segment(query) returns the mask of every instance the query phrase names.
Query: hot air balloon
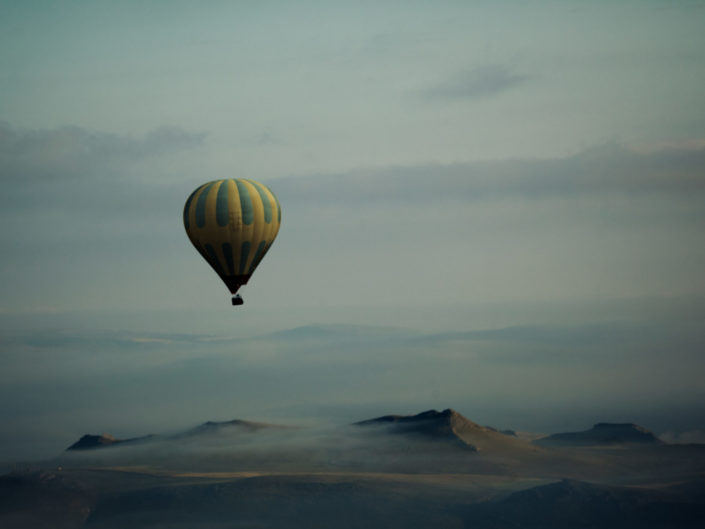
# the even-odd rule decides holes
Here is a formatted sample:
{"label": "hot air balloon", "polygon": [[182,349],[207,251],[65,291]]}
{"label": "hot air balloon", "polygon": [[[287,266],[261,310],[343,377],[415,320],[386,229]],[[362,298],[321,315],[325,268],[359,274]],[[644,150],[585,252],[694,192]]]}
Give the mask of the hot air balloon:
{"label": "hot air balloon", "polygon": [[199,186],[188,198],[184,206],[183,219],[187,235],[194,246],[220,277],[233,295],[232,305],[240,305],[244,302],[237,292],[239,288],[247,283],[256,268],[270,248],[279,230],[281,218],[281,209],[278,200],[268,187],[258,182],[247,179],[223,179],[209,182]]}

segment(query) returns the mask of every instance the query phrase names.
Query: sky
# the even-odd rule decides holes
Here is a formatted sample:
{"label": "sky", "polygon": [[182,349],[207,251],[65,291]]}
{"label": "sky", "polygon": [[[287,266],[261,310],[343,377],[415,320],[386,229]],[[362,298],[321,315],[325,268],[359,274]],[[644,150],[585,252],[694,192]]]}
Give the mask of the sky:
{"label": "sky", "polygon": [[[0,1],[0,221],[5,228],[0,234],[0,461],[51,455],[88,431],[130,436],[230,418],[353,421],[383,414],[452,407],[470,418],[500,427],[544,431],[585,428],[598,421],[638,422],[673,440],[704,439],[705,355],[705,207],[705,1],[536,2],[428,1],[342,2]],[[190,245],[180,220],[185,199],[200,183],[219,178],[251,178],[268,184],[282,204],[282,226],[276,242],[242,294],[247,304],[232,309],[227,289]]]}

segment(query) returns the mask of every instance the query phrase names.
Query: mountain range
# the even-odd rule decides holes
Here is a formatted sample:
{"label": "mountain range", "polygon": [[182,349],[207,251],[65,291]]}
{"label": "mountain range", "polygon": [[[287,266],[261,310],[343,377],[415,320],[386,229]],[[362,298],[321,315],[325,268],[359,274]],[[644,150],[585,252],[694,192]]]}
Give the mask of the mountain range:
{"label": "mountain range", "polygon": [[225,528],[230,527],[386,527],[560,528],[701,527],[705,514],[705,445],[668,445],[637,425],[601,423],[586,431],[548,435],[535,442],[473,422],[453,409],[427,411],[413,415],[386,415],[341,426],[307,427],[241,420],[209,421],[176,434],[117,439],[107,434],[83,436],[57,457],[0,477],[0,528],[54,527],[59,529],[189,527]]}
{"label": "mountain range", "polygon": [[[371,433],[378,432],[416,438],[421,441],[432,442],[447,442],[456,447],[471,451],[526,447],[527,443],[519,439],[513,430],[501,430],[488,426],[482,426],[468,419],[453,409],[446,409],[442,411],[430,410],[413,415],[387,415],[352,423]],[[297,426],[235,419],[228,421],[208,421],[186,431],[168,436],[159,436],[152,434],[134,438],[118,439],[109,434],[86,434],[66,449],[70,451],[94,449],[149,441],[182,439],[188,437],[228,433],[255,433],[262,430],[285,430],[301,429]],[[629,423],[622,424],[598,423],[589,430],[578,432],[557,433],[536,439],[532,443],[541,446],[593,446],[634,443],[645,444],[663,444],[654,434],[641,426]]]}

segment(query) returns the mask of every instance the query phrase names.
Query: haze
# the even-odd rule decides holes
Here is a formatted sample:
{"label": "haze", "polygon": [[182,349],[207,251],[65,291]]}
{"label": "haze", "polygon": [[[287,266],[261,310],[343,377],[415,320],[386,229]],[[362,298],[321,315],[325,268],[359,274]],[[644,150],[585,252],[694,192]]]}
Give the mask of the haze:
{"label": "haze", "polygon": [[[636,422],[673,441],[704,441],[705,207],[705,20],[702,2],[258,2],[35,2],[0,2],[0,223],[0,425],[0,462],[53,456],[85,432],[109,432],[122,437],[180,429],[209,420],[243,419],[342,424],[383,414],[452,408],[485,425],[541,432],[581,430],[598,421]],[[202,182],[232,176],[262,180],[278,195],[283,211],[280,236],[243,293],[245,307],[231,308],[227,290],[189,244],[180,221],[185,197]]]}

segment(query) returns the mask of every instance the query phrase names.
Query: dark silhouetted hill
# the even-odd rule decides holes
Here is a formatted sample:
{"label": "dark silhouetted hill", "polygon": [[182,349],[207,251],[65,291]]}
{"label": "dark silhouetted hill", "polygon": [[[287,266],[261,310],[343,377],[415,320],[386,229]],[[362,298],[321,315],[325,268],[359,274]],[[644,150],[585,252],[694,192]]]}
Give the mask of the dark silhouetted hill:
{"label": "dark silhouetted hill", "polygon": [[117,439],[109,434],[94,435],[86,434],[76,442],[67,448],[67,450],[89,450],[108,447],[116,445],[122,445],[135,443],[149,440],[156,436],[150,435],[136,438],[124,439]]}
{"label": "dark silhouetted hill", "polygon": [[[671,487],[623,487],[567,480],[534,486],[532,480],[517,483],[472,475],[461,481],[437,475],[408,475],[373,473],[312,473],[212,476],[158,474],[98,469],[86,471],[60,471],[0,476],[0,527],[10,529],[50,527],[60,529],[88,528],[115,529],[121,528],[144,529],[196,527],[223,529],[235,527],[352,528],[418,529],[431,527],[499,529],[563,529],[567,528],[634,529],[700,528],[705,517],[705,502],[700,494],[678,492]],[[702,484],[694,482],[678,486],[697,491]]]}
{"label": "dark silhouetted hill", "polygon": [[504,500],[470,506],[464,516],[467,526],[489,529],[519,528],[532,529],[559,529],[574,527],[609,529],[640,528],[699,528],[705,518],[705,502],[688,496],[674,494],[669,491],[639,488],[606,486],[571,480],[557,482],[513,493]]}
{"label": "dark silhouetted hill", "polygon": [[192,436],[207,435],[225,432],[233,432],[252,433],[264,430],[283,430],[292,428],[294,427],[260,422],[235,419],[234,420],[221,422],[211,421],[206,422],[178,436]]}
{"label": "dark silhouetted hill", "polygon": [[597,423],[589,430],[578,432],[558,433],[532,441],[537,445],[546,446],[587,446],[604,445],[627,444],[632,443],[654,445],[663,443],[652,432],[640,426],[630,423]]}
{"label": "dark silhouetted hill", "polygon": [[38,471],[30,473],[16,473],[0,476],[0,526],[4,529],[25,529],[47,527],[58,529],[73,529],[83,527],[94,505],[94,493],[90,488],[65,477],[62,472]]}
{"label": "dark silhouetted hill", "polygon": [[236,419],[235,420],[218,422],[214,421],[209,421],[184,432],[169,436],[158,436],[154,435],[125,439],[118,439],[109,434],[94,435],[86,434],[66,449],[70,451],[91,450],[121,445],[133,444],[150,441],[190,438],[196,438],[200,436],[209,436],[221,433],[253,433],[263,430],[284,430],[296,427]]}
{"label": "dark silhouetted hill", "polygon": [[456,445],[475,452],[480,451],[536,451],[529,443],[519,439],[510,433],[505,433],[493,428],[480,425],[468,419],[453,409],[446,409],[442,411],[431,410],[414,415],[388,415],[355,423],[355,425],[362,427],[386,427],[385,432],[410,436],[416,436],[428,440],[449,441]]}
{"label": "dark silhouetted hill", "polygon": [[458,428],[465,428],[469,424],[477,426],[452,409],[447,409],[441,412],[430,410],[414,415],[388,415],[355,423],[355,425],[362,427],[387,426],[384,431],[390,433],[417,436],[429,441],[443,441],[450,442],[458,446],[469,450],[476,451],[476,447],[462,439],[458,433]]}
{"label": "dark silhouetted hill", "polygon": [[[223,422],[209,421],[177,435],[166,435],[122,440],[107,436],[84,436],[57,460],[57,466],[114,466],[137,465],[184,471],[327,471],[459,473],[506,476],[530,476],[545,479],[571,478],[587,481],[596,481],[629,475],[629,483],[657,478],[672,482],[701,475],[705,464],[705,446],[664,445],[650,433],[633,425],[615,425],[599,424],[590,431],[550,436],[537,443],[475,423],[452,409],[430,410],[413,415],[386,415],[341,427],[319,426],[306,428],[237,419]],[[117,446],[126,448],[106,450]]]}

